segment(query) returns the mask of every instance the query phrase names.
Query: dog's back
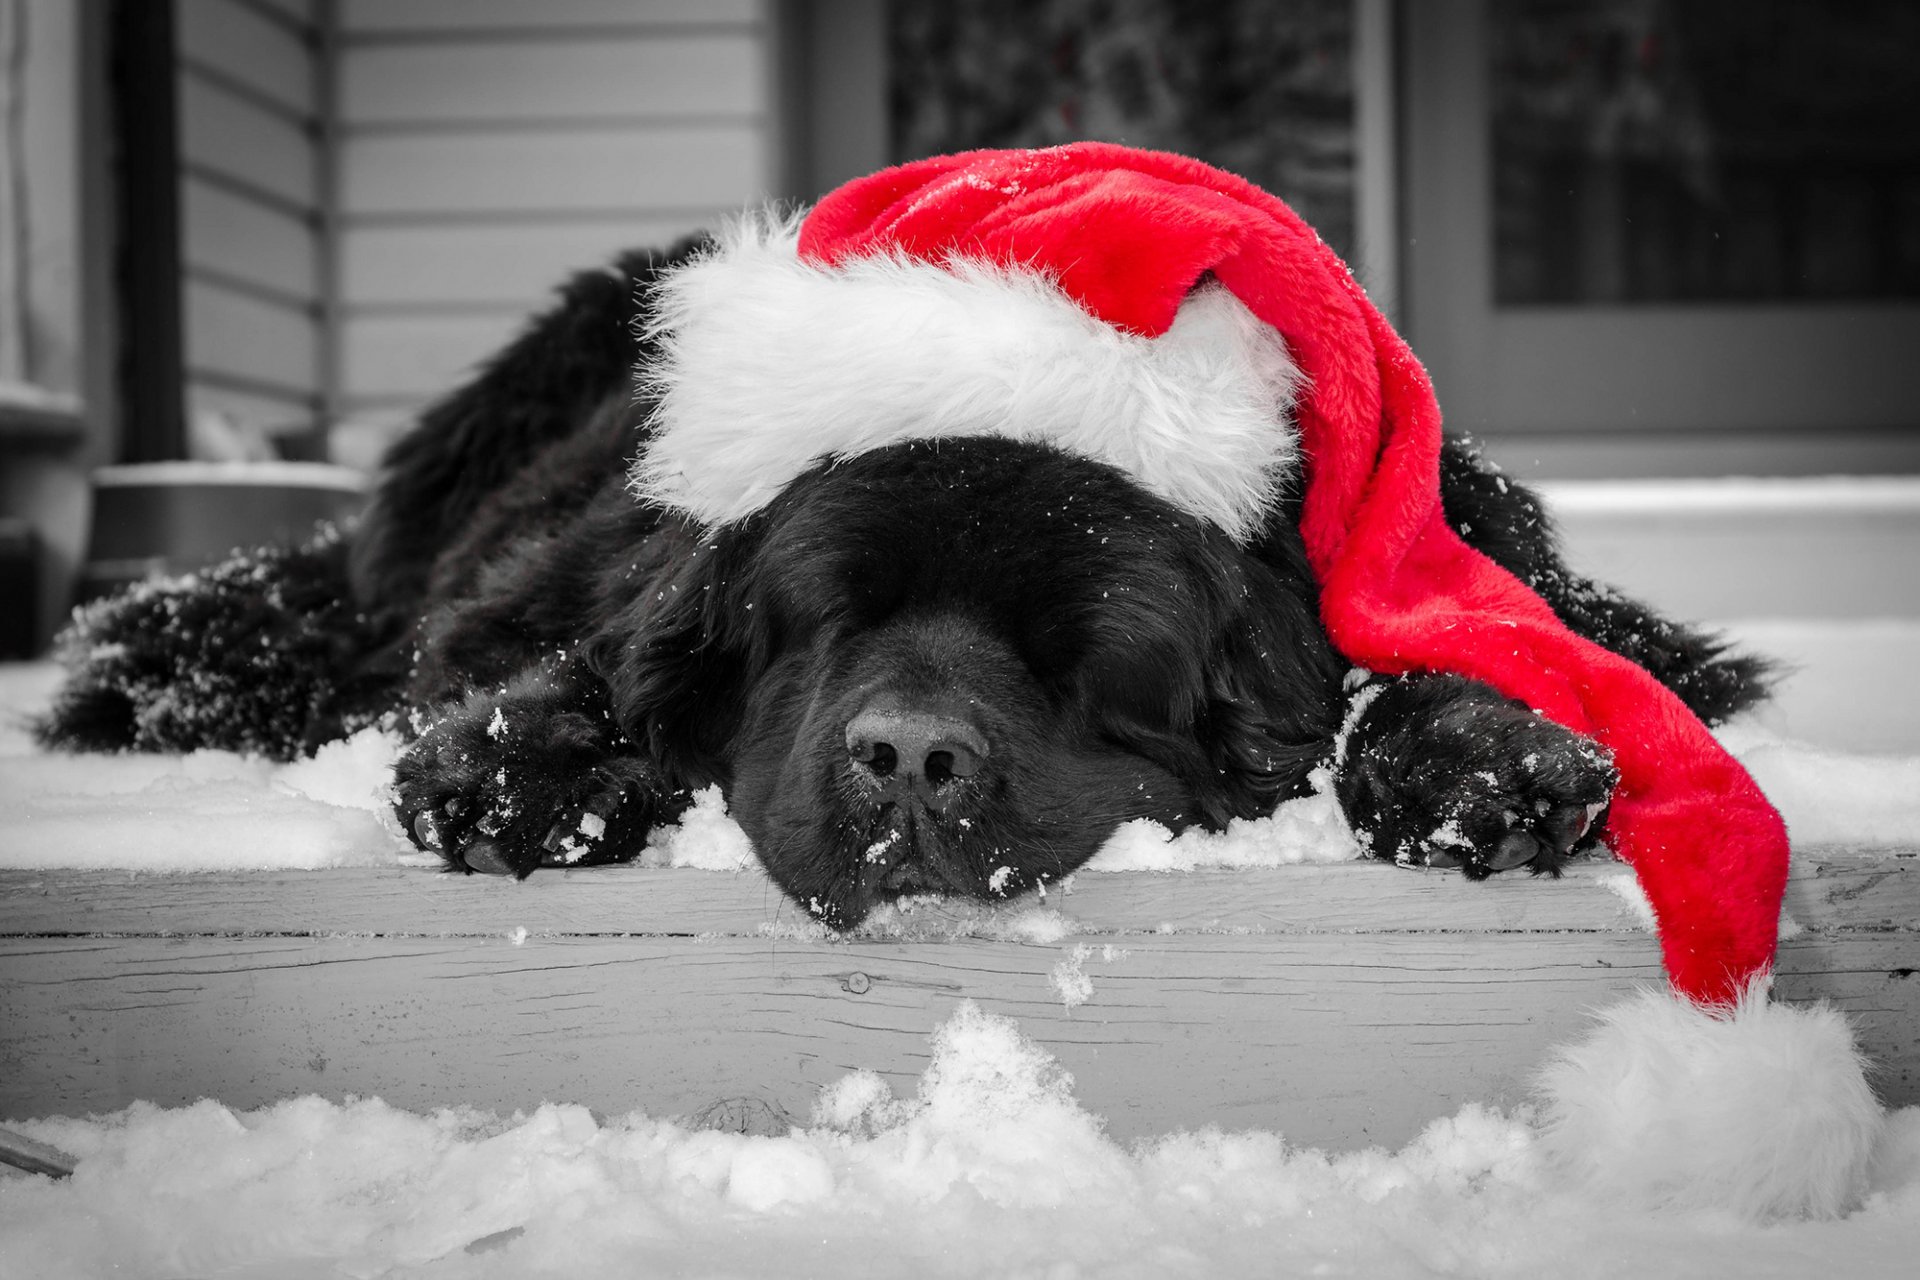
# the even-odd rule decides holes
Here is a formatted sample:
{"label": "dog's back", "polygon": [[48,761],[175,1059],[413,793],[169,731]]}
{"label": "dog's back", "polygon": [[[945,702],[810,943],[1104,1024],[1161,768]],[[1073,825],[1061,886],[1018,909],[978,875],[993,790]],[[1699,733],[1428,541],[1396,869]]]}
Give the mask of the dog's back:
{"label": "dog's back", "polygon": [[599,419],[600,407],[629,394],[636,362],[645,356],[638,332],[651,282],[664,270],[698,252],[705,239],[689,238],[664,251],[634,250],[603,269],[579,273],[561,288],[559,302],[534,319],[473,378],[426,410],[417,425],[389,450],[377,498],[354,536],[351,557],[352,591],[358,606],[400,630],[410,623],[426,596],[436,560],[467,530],[484,503],[548,448]]}

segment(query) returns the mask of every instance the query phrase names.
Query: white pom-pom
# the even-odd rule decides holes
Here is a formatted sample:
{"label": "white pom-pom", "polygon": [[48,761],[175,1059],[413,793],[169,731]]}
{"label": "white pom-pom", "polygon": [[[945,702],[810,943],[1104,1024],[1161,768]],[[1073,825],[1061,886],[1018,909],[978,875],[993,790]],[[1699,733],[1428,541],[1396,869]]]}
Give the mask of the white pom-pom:
{"label": "white pom-pom", "polygon": [[1732,1011],[1709,1012],[1671,993],[1648,992],[1600,1014],[1601,1025],[1585,1040],[1559,1050],[1542,1074],[1546,1154],[1559,1170],[1587,1191],[1642,1208],[1722,1209],[1753,1219],[1837,1216],[1858,1201],[1883,1118],[1844,1016],[1825,1005],[1795,1007],[1767,1001],[1768,979],[1757,980]]}

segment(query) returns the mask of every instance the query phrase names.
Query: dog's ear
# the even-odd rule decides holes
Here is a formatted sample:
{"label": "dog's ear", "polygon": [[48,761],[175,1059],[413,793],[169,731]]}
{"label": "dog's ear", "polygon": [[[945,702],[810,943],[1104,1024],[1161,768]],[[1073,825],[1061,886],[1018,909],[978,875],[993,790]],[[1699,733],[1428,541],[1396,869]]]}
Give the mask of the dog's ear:
{"label": "dog's ear", "polygon": [[1341,716],[1340,686],[1344,665],[1326,638],[1318,620],[1317,593],[1303,557],[1278,548],[1243,553],[1237,571],[1222,577],[1235,585],[1238,598],[1228,602],[1206,670],[1204,706],[1195,731],[1214,769],[1204,790],[1215,793],[1214,805],[1237,817],[1265,816],[1281,801],[1303,793],[1312,768],[1324,758]]}
{"label": "dog's ear", "polygon": [[705,534],[681,524],[665,524],[649,538],[606,614],[610,622],[595,635],[590,660],[610,691],[613,712],[624,733],[640,744],[675,785],[692,788],[729,783],[732,745],[752,684],[765,668],[771,648],[769,610],[755,610],[753,562],[760,540],[757,520]]}

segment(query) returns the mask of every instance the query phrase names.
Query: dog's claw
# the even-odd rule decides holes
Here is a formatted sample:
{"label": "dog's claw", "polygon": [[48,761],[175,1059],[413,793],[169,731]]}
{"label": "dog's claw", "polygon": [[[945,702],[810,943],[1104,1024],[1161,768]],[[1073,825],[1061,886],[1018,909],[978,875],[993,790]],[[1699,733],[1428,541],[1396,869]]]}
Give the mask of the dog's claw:
{"label": "dog's claw", "polygon": [[1541,844],[1528,830],[1515,830],[1507,835],[1486,863],[1489,872],[1502,872],[1522,866],[1534,860],[1541,852]]}
{"label": "dog's claw", "polygon": [[485,839],[475,841],[460,850],[460,858],[469,871],[480,874],[512,876],[516,874],[515,870],[507,861],[499,846]]}

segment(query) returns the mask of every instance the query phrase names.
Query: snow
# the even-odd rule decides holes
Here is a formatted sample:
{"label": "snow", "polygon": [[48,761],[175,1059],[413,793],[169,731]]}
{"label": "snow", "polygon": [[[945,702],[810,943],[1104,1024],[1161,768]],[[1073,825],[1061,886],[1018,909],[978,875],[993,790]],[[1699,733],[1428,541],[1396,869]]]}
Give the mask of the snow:
{"label": "snow", "polygon": [[0,810],[9,816],[0,829],[0,867],[198,871],[249,867],[307,869],[354,865],[394,865],[413,856],[388,811],[387,776],[400,742],[369,728],[346,741],[326,745],[311,759],[280,765],[227,752],[201,751],[186,755],[59,756],[37,752],[26,731],[26,716],[44,706],[58,678],[53,666],[0,666]]}
{"label": "snow", "polygon": [[1685,479],[1651,478],[1541,481],[1534,484],[1556,515],[1661,516],[1714,512],[1777,514],[1798,512],[1905,513],[1920,511],[1920,480],[1910,476],[1833,475],[1780,477],[1733,476]]}
{"label": "snow", "polygon": [[697,794],[692,807],[683,815],[678,825],[658,828],[649,834],[648,847],[641,859],[643,865],[687,867],[713,871],[738,872],[757,868],[750,841],[728,814],[719,788],[714,785]]}
{"label": "snow", "polygon": [[1260,819],[1232,821],[1225,832],[1214,833],[1195,828],[1177,835],[1145,818],[1123,824],[1082,870],[1095,873],[1133,871],[1187,871],[1203,868],[1255,868],[1314,862],[1348,861],[1362,854],[1339,808],[1328,771],[1321,769],[1313,774],[1314,793],[1281,804],[1272,815]]}
{"label": "snow", "polygon": [[[26,718],[47,704],[60,676],[52,664],[0,664],[0,813],[0,867],[188,871],[252,868],[307,869],[428,863],[393,822],[386,785],[399,738],[369,729],[304,761],[281,765],[210,750],[181,757],[139,755],[67,757],[37,753],[25,729]],[[1844,628],[1782,622],[1745,624],[1759,648],[1786,654],[1798,667],[1775,704],[1720,735],[1785,815],[1795,845],[1910,846],[1920,831],[1920,684],[1905,674],[1920,666],[1920,622],[1875,620]],[[1082,871],[1092,873],[1264,867],[1351,859],[1360,855],[1323,778],[1321,789],[1259,820],[1234,822],[1223,834],[1192,830],[1177,837],[1147,820],[1125,824]],[[642,863],[758,874],[750,846],[714,788],[701,795],[679,825],[655,831]],[[1848,726],[1872,724],[1871,752],[1848,748]],[[1872,679],[1861,679],[1854,662],[1865,647]]]}
{"label": "snow", "polygon": [[[1587,1168],[1565,1151],[1571,1113],[1560,1095],[1508,1113],[1470,1104],[1401,1148],[1336,1155],[1288,1145],[1283,1134],[1204,1129],[1122,1146],[1074,1098],[1071,1078],[1011,1022],[963,1005],[937,1033],[915,1097],[896,1098],[880,1075],[856,1069],[824,1089],[807,1124],[768,1137],[717,1131],[667,1116],[599,1116],[563,1102],[507,1117],[458,1108],[414,1115],[372,1099],[294,1098],[241,1114],[210,1100],[171,1110],[140,1103],[112,1115],[9,1122],[79,1158],[71,1180],[0,1174],[0,1274],[29,1276],[384,1277],[670,1275],[1003,1276],[1702,1276],[1907,1275],[1920,1248],[1920,1107],[1884,1116],[1856,1107],[1848,1131],[1873,1154],[1844,1178],[1843,1217],[1756,1221],[1728,1206],[1647,1193],[1672,1172]],[[47,702],[58,672],[37,664],[0,669],[0,867],[120,867],[152,870],[393,865],[419,859],[388,814],[386,775],[398,741],[367,733],[289,766],[207,751],[184,757],[50,757],[32,748],[23,718]],[[1873,756],[1795,737],[1796,719],[1773,716],[1722,734],[1785,812],[1796,843],[1913,844],[1920,819],[1920,727]],[[1086,871],[1250,867],[1355,856],[1338,811],[1322,793],[1217,836],[1125,827]],[[1000,937],[1059,944],[1074,930],[1045,900],[995,906],[909,901],[875,915],[872,937]],[[657,833],[644,862],[755,874],[747,841],[710,791],[677,828]],[[1085,1002],[1114,949],[1074,945],[1051,978],[1054,994],[1070,1012]],[[1637,1058],[1604,1047],[1612,1013],[1576,1060],[1586,1072],[1641,1077]],[[1883,706],[1914,695],[1888,675],[1907,666],[1880,665],[1853,695]],[[1606,886],[1632,903],[1638,887],[1621,867]],[[1688,1136],[1680,1158],[1705,1148]]]}
{"label": "snow", "polygon": [[72,1180],[0,1176],[0,1257],[20,1276],[374,1277],[701,1276],[971,1277],[1502,1276],[1905,1276],[1920,1244],[1920,1108],[1900,1112],[1885,1124],[1858,1206],[1845,1219],[1746,1224],[1717,1209],[1635,1207],[1591,1192],[1554,1163],[1535,1117],[1469,1105],[1400,1148],[1330,1156],[1265,1132],[1185,1131],[1123,1148],[1074,1100],[1071,1077],[1010,1022],[963,1003],[933,1037],[931,1058],[912,1098],[896,1098],[877,1074],[854,1071],[823,1090],[807,1124],[767,1137],[712,1131],[640,1113],[605,1118],[563,1103],[507,1118],[460,1108],[413,1115],[369,1098],[338,1103],[307,1096],[238,1115],[212,1100],[172,1110],[140,1104],[106,1117],[25,1121],[18,1128],[79,1158]]}

